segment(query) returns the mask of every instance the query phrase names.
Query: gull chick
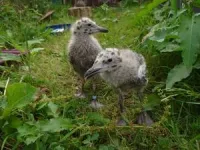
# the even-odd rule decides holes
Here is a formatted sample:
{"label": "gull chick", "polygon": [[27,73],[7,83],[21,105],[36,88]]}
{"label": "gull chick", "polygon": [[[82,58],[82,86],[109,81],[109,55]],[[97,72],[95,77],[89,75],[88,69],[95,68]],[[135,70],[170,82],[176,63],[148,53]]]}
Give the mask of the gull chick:
{"label": "gull chick", "polygon": [[[97,74],[101,74],[99,75],[108,83],[114,87],[114,89],[118,92],[119,96],[118,102],[119,104],[120,112],[124,114],[124,98],[123,91],[124,91],[128,89],[134,89],[137,91],[139,99],[142,100],[143,98],[143,92],[148,82],[148,80],[146,76],[146,63],[144,58],[142,55],[132,51],[133,50],[126,49],[120,50],[116,48],[107,48],[106,50],[99,53],[93,65],[85,74],[85,79],[87,79]],[[138,123],[141,124],[151,125],[153,122],[146,112],[142,112],[139,116],[138,119]],[[119,120],[117,125],[124,125],[126,124],[124,120]]]}
{"label": "gull chick", "polygon": [[75,22],[71,29],[71,37],[70,41],[68,45],[68,57],[71,64],[76,73],[78,74],[81,80],[81,84],[76,93],[75,96],[82,98],[86,97],[85,96],[83,89],[85,81],[84,79],[84,75],[87,70],[93,65],[95,59],[98,54],[98,53],[102,51],[102,48],[97,39],[92,36],[94,34],[100,32],[104,32],[104,33],[108,32],[108,30],[98,25],[93,21],[88,18],[84,17]]}

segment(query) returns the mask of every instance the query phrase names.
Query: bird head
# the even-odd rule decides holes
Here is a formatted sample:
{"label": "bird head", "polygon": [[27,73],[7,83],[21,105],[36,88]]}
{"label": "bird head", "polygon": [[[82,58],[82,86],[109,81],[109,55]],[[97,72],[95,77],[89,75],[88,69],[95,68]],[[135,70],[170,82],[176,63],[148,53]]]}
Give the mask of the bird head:
{"label": "bird head", "polygon": [[84,76],[85,78],[86,79],[87,79],[97,74],[105,72],[111,72],[117,70],[120,66],[121,68],[122,59],[120,55],[120,51],[118,49],[114,48],[108,48],[104,51],[100,52],[97,56],[95,61],[93,65],[90,69],[88,69]]}
{"label": "bird head", "polygon": [[101,32],[107,33],[108,31],[107,29],[97,25],[95,22],[90,19],[86,17],[81,18],[80,20],[76,21],[76,22],[72,27],[72,33],[76,35],[76,34],[78,35],[82,34],[85,35],[89,35],[94,33]]}

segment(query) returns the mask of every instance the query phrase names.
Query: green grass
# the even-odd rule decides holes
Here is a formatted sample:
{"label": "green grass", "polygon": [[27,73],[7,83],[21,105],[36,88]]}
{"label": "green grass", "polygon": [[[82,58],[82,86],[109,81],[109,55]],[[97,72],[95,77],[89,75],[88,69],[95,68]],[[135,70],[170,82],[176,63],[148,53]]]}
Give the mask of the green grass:
{"label": "green grass", "polygon": [[[70,37],[70,32],[67,31],[59,35],[51,35],[46,38],[44,43],[40,45],[44,50],[27,58],[29,69],[24,69],[21,67],[12,69],[8,68],[2,76],[4,80],[9,76],[11,79],[10,83],[22,81],[39,88],[47,88],[50,93],[43,94],[42,98],[22,111],[17,112],[19,118],[25,122],[35,122],[39,120],[44,120],[53,118],[57,115],[64,118],[70,118],[74,124],[73,128],[67,132],[64,131],[53,133],[46,132],[44,136],[27,147],[18,136],[17,141],[20,142],[15,145],[12,143],[16,142],[16,136],[9,138],[6,142],[6,137],[1,131],[2,137],[0,143],[5,142],[5,147],[9,148],[15,146],[19,148],[24,146],[27,150],[31,148],[40,149],[59,149],[59,146],[68,149],[99,149],[103,150],[110,149],[130,150],[139,149],[144,150],[153,149],[157,150],[162,149],[199,149],[199,132],[200,118],[196,114],[191,114],[187,105],[182,105],[176,103],[163,102],[152,109],[152,115],[156,123],[153,127],[138,126],[134,124],[137,113],[141,110],[141,105],[132,93],[125,101],[126,113],[126,118],[129,122],[129,125],[124,127],[116,127],[115,125],[119,115],[117,100],[117,95],[109,85],[101,81],[98,81],[97,88],[97,92],[98,100],[106,106],[97,111],[89,107],[89,103],[93,94],[91,82],[89,80],[85,86],[88,98],[80,100],[75,98],[74,94],[77,82],[76,79],[77,77],[67,58],[66,48]],[[169,95],[163,90],[164,80],[169,69],[167,62],[174,59],[170,56],[154,56],[154,52],[148,49],[141,47],[141,36],[148,32],[148,27],[153,26],[154,20],[150,14],[147,20],[143,20],[142,24],[133,24],[134,17],[140,10],[138,6],[127,8],[108,8],[107,11],[103,11],[104,7],[97,8],[93,10],[93,19],[100,25],[109,29],[109,33],[105,34],[99,34],[95,35],[104,48],[108,47],[129,48],[142,53],[146,59],[149,71],[148,75],[150,80],[147,88],[145,92],[146,96],[144,103],[153,99],[159,101]],[[52,20],[41,25],[57,23],[72,23],[77,19],[67,16],[67,9],[62,6],[57,6],[56,10],[63,10],[61,11],[56,11]],[[56,112],[51,112],[50,105],[54,106],[58,108]],[[170,117],[170,113],[174,113],[174,117]],[[176,98],[181,100],[181,97]],[[176,99],[175,96],[172,100]]]}

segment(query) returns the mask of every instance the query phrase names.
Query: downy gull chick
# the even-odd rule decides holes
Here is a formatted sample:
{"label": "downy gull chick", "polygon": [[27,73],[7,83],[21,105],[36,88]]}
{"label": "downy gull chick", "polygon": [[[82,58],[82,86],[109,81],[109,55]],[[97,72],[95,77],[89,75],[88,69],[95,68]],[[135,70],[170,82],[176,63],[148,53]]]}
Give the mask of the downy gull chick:
{"label": "downy gull chick", "polygon": [[[124,105],[123,107],[124,100],[123,91],[127,89],[134,89],[136,90],[138,94],[139,100],[143,100],[143,92],[148,82],[148,80],[146,76],[146,63],[144,58],[142,55],[127,49],[121,50],[114,48],[107,48],[106,50],[99,53],[93,65],[85,74],[85,79],[87,79],[99,73],[101,77],[115,88],[119,95],[119,101],[120,112],[123,113],[124,111]],[[146,112],[143,112],[139,115],[137,123],[142,124],[151,125],[153,122]],[[124,120],[119,120],[117,125],[124,125],[126,124]]]}
{"label": "downy gull chick", "polygon": [[102,49],[101,45],[99,43],[96,38],[93,37],[92,34],[100,32],[104,32],[104,33],[108,32],[108,30],[102,27],[97,25],[95,22],[90,19],[86,17],[81,18],[81,19],[76,21],[73,25],[71,31],[71,37],[70,41],[68,45],[68,54],[69,60],[72,66],[81,79],[81,87],[79,87],[77,93],[74,95],[80,98],[84,98],[85,96],[84,92],[83,90],[85,81],[84,78],[84,74],[93,64],[95,59],[98,54]]}

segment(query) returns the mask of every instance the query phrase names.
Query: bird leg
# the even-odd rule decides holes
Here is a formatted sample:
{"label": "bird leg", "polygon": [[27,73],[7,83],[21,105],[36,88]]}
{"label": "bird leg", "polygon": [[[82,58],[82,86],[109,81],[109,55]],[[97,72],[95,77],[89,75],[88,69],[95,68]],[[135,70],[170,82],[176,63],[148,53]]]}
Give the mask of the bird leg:
{"label": "bird leg", "polygon": [[[153,121],[146,111],[141,111],[136,120],[137,124],[141,124],[142,125],[143,124],[149,126],[151,126],[154,122]],[[141,88],[138,92],[137,94],[140,101],[141,103],[144,97],[144,93],[143,95],[144,88]]]}
{"label": "bird leg", "polygon": [[123,113],[124,111],[124,96],[121,90],[120,89],[118,90],[119,94],[118,103],[120,108],[120,112]]}
{"label": "bird leg", "polygon": [[146,111],[144,111],[140,113],[137,118],[137,124],[151,126],[154,122],[153,121]]}
{"label": "bird leg", "polygon": [[97,77],[93,77],[92,80],[92,89],[94,94],[96,94],[97,87],[96,84],[98,80],[98,78]]}
{"label": "bird leg", "polygon": [[93,94],[90,106],[95,109],[98,109],[103,107],[104,105],[100,103],[97,101],[96,90],[96,83],[95,83],[97,78],[94,77],[92,81],[92,86]]}
{"label": "bird leg", "polygon": [[121,115],[119,120],[117,121],[117,125],[120,126],[125,126],[126,124],[125,120],[123,119],[123,115],[125,111],[124,106],[124,97],[122,92],[121,89],[118,89],[119,95],[118,102],[120,110]]}
{"label": "bird leg", "polygon": [[86,98],[86,96],[84,92],[84,87],[85,81],[81,76],[80,80],[81,78],[81,84],[77,89],[76,94],[75,92],[75,97],[82,98]]}
{"label": "bird leg", "polygon": [[92,96],[92,100],[90,106],[95,109],[98,109],[103,107],[103,104],[102,104],[97,101],[97,96]]}
{"label": "bird leg", "polygon": [[144,87],[143,87],[139,89],[138,88],[137,94],[138,98],[140,101],[141,102],[142,102],[144,98],[144,93],[143,95],[144,91]]}

